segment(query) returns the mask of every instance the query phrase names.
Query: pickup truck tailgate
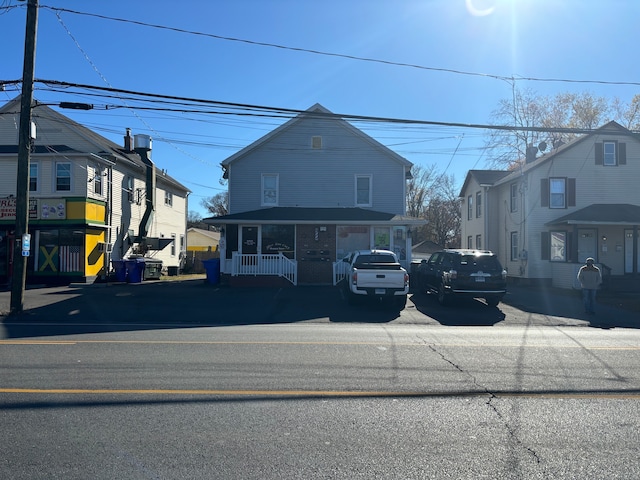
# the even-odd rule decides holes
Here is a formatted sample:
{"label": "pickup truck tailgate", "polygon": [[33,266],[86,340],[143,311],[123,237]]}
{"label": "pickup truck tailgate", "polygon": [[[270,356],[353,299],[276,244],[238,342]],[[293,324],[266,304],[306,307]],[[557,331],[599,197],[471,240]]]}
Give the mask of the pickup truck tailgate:
{"label": "pickup truck tailgate", "polygon": [[404,271],[400,270],[357,270],[357,288],[404,288],[405,276]]}

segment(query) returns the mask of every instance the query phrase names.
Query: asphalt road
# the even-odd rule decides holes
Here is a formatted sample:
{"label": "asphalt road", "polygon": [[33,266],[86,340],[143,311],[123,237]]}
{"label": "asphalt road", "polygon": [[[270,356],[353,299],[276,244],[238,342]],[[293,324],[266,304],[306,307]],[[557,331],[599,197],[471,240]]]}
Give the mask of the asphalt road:
{"label": "asphalt road", "polygon": [[[0,339],[0,421],[3,427],[3,453],[0,459],[0,478],[25,479],[184,479],[203,478],[244,479],[479,479],[640,478],[640,407],[640,330],[636,329],[637,314],[602,306],[595,317],[581,317],[579,298],[551,295],[547,292],[513,291],[497,309],[472,300],[445,309],[427,296],[415,295],[401,312],[371,304],[348,306],[337,288],[270,289],[228,289],[195,281],[27,290],[23,315],[4,319]],[[0,311],[9,306],[9,292],[0,292]]]}
{"label": "asphalt road", "polygon": [[537,326],[488,327],[420,325],[297,323],[285,324],[152,329],[11,339],[0,341],[0,420],[3,426],[3,453],[0,463],[0,477],[16,479],[170,479],[181,478],[272,479],[360,479],[595,478],[621,479],[640,478],[640,460],[636,454],[640,438],[640,336],[636,330]]}

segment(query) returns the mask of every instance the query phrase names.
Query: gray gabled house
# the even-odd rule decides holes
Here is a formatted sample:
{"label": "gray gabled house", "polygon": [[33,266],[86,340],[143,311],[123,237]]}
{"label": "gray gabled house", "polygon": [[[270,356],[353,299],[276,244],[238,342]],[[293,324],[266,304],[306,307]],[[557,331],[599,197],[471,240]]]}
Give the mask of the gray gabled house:
{"label": "gray gabled house", "polygon": [[204,219],[207,223],[217,225],[222,233],[220,242],[221,272],[232,284],[245,283],[257,277],[272,283],[279,277],[294,284],[334,284],[341,275],[339,260],[355,249],[376,248],[391,249],[397,253],[402,263],[408,266],[411,259],[411,228],[426,221],[406,216],[406,180],[410,178],[412,163],[321,106],[318,103],[225,160],[221,163],[229,188],[229,215]]}

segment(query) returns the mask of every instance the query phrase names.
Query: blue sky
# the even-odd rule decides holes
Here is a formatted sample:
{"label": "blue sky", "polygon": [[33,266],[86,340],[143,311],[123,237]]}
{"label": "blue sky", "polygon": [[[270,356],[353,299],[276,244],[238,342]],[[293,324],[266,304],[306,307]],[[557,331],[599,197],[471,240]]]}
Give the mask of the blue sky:
{"label": "blue sky", "polygon": [[[516,85],[547,96],[562,92],[585,92],[628,101],[640,91],[639,85],[615,85],[598,82],[640,82],[640,68],[634,52],[640,3],[634,0],[279,0],[185,0],[181,2],[161,0],[40,0],[35,77],[39,78],[175,96],[303,110],[318,102],[335,113],[444,122],[488,124],[500,100],[511,96],[511,78],[559,79],[587,82],[517,80]],[[190,209],[205,215],[199,201],[222,191],[220,162],[284,121],[271,118],[207,116],[120,108],[85,112],[62,110],[64,114],[120,144],[126,128],[154,137],[154,162],[191,190]],[[486,168],[483,147],[487,133],[483,130],[432,126],[411,127],[353,123],[415,164],[426,166],[435,164],[441,173],[453,174],[459,186],[470,168]],[[17,0],[0,0],[0,13],[0,80],[14,80],[22,77],[26,6]],[[57,92],[39,83],[34,97],[43,102],[79,101],[100,104],[106,101]],[[19,86],[0,93],[3,102],[19,94]],[[62,9],[128,20],[124,22],[54,9]],[[131,102],[112,97],[111,105],[135,107]],[[169,27],[207,35],[144,26],[133,22]],[[229,40],[213,36],[277,45],[285,48]],[[294,49],[311,50],[339,55],[325,55]],[[344,56],[381,60],[374,63]]]}

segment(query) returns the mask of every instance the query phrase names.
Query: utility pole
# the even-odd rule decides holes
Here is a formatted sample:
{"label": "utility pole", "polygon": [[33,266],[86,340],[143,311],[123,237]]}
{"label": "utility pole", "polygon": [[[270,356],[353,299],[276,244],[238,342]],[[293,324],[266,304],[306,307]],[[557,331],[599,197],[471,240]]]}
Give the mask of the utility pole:
{"label": "utility pole", "polygon": [[31,143],[31,112],[33,97],[33,88],[35,69],[36,37],[38,12],[38,0],[28,0],[27,9],[21,103],[19,131],[18,158],[16,189],[16,206],[15,239],[13,254],[13,267],[11,293],[11,313],[20,313],[23,309],[24,294],[26,279],[28,249],[23,252],[23,234],[28,234],[29,198],[29,170]]}

